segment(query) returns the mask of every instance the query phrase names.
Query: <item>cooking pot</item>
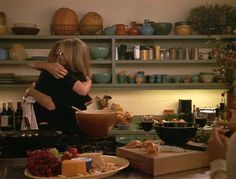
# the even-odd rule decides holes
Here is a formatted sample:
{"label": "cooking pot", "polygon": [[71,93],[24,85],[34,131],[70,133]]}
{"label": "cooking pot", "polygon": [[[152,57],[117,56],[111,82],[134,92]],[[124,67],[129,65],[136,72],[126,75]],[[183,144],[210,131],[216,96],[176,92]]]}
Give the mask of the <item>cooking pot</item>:
{"label": "cooking pot", "polygon": [[32,130],[24,130],[22,131],[16,131],[5,134],[5,139],[8,145],[11,145],[12,147],[16,147],[22,150],[25,150],[37,148],[42,148],[51,147],[59,142],[60,138],[59,138],[63,133],[62,131],[46,130],[48,131]]}

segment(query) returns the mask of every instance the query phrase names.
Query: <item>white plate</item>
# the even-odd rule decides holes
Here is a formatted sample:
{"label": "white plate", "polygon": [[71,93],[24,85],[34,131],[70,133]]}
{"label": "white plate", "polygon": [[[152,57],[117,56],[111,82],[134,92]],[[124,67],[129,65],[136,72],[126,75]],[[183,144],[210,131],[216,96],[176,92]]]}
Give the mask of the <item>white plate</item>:
{"label": "white plate", "polygon": [[101,174],[90,174],[85,176],[81,176],[65,177],[59,177],[61,176],[53,177],[41,177],[35,176],[29,173],[30,172],[26,169],[24,172],[25,176],[26,176],[33,179],[46,179],[44,178],[51,179],[60,179],[58,178],[67,179],[98,179],[106,177],[113,175],[121,170],[125,168],[129,165],[129,161],[126,159],[118,157],[106,155],[102,155],[103,159],[107,162],[111,162],[116,164],[120,166],[120,167],[115,170],[110,170],[112,171],[105,172]]}

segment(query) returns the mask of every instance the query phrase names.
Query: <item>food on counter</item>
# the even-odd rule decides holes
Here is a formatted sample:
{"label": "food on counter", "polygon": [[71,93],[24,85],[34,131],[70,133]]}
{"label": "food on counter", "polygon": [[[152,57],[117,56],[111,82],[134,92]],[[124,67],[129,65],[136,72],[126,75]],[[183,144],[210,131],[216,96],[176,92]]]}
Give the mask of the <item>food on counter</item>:
{"label": "food on counter", "polygon": [[131,149],[135,148],[142,147],[143,143],[139,140],[132,140],[134,141],[130,141],[126,146],[126,148],[130,148]]}
{"label": "food on counter", "polygon": [[34,150],[28,154],[27,163],[26,167],[31,175],[42,177],[48,177],[57,176],[62,177],[83,176],[88,176],[94,174],[101,174],[109,171],[118,169],[120,167],[119,164],[107,161],[102,153],[83,153],[79,154],[77,148],[71,146],[68,150],[60,154],[57,149],[53,148],[41,150]]}
{"label": "food on counter", "polygon": [[147,140],[143,142],[139,140],[134,140],[130,142],[125,146],[125,147],[129,149],[132,149],[139,148],[145,151],[150,154],[158,154],[160,152],[160,148],[159,144],[156,144],[152,141],[151,140]]}
{"label": "food on counter", "polygon": [[51,151],[47,149],[45,150],[37,150],[30,152],[27,160],[27,164],[26,166],[30,173],[36,176],[45,177],[55,176],[61,173],[61,163],[58,159],[54,154],[50,152]]}
{"label": "food on counter", "polygon": [[86,167],[86,162],[81,160],[66,160],[62,161],[62,170],[61,175],[68,177],[74,176],[78,174],[86,175],[87,174]]}
{"label": "food on counter", "polygon": [[104,95],[102,98],[98,96],[95,97],[96,101],[97,101],[98,109],[108,109],[109,101],[111,98],[112,100],[112,97],[108,95]]}

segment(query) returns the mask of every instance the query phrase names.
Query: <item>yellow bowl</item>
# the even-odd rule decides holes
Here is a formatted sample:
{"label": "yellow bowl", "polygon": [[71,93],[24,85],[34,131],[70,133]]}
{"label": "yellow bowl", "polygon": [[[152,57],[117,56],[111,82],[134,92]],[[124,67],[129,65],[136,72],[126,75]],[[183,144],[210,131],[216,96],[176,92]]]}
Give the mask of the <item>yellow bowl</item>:
{"label": "yellow bowl", "polygon": [[192,33],[192,27],[189,25],[178,25],[180,26],[175,26],[174,30],[175,29],[176,36],[177,35],[191,35]]}
{"label": "yellow bowl", "polygon": [[7,34],[8,31],[8,27],[5,25],[0,25],[0,35],[3,35]]}
{"label": "yellow bowl", "polygon": [[113,128],[117,121],[117,116],[116,112],[108,110],[87,110],[85,111],[76,111],[76,117],[77,125],[84,135],[86,137],[90,139],[102,139],[107,137],[110,132]]}

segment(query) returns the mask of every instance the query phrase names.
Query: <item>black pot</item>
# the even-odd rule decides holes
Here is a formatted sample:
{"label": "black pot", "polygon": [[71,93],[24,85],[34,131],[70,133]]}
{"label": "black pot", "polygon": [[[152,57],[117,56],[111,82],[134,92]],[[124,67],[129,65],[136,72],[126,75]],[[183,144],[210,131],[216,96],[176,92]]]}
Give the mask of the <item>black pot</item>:
{"label": "black pot", "polygon": [[39,149],[43,148],[52,147],[60,142],[60,136],[64,133],[60,131],[54,131],[50,130],[46,131],[34,130],[26,130],[24,131],[16,131],[5,135],[5,140],[7,144],[8,145],[12,147],[16,147],[20,150],[26,150],[39,148]]}

